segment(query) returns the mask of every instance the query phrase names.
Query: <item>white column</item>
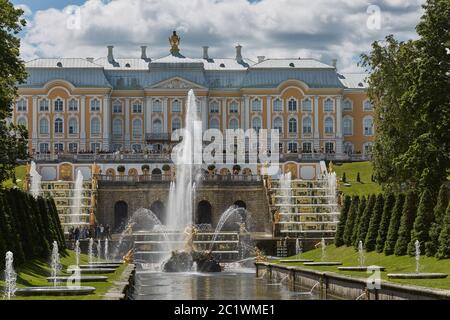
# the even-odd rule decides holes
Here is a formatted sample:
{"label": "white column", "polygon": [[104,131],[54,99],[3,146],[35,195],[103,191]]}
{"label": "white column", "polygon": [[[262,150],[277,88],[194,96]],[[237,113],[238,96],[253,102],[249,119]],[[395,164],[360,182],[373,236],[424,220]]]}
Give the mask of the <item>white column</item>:
{"label": "white column", "polygon": [[37,115],[38,117],[37,111],[38,113],[37,103],[37,96],[33,96],[32,101],[32,148],[36,150],[37,152],[37,143],[38,133],[37,135],[38,126]]}
{"label": "white column", "polygon": [[342,96],[338,96],[336,99],[336,153],[337,155],[341,155],[343,151],[342,130]]}
{"label": "white column", "polygon": [[108,96],[104,96],[103,103],[103,126],[102,130],[103,134],[103,150],[105,151],[109,151],[110,149],[110,110],[110,97]]}
{"label": "white column", "polygon": [[201,104],[201,109],[202,125],[203,131],[206,131],[208,128],[208,110],[207,97],[203,97],[205,98],[201,98],[200,102]]}
{"label": "white column", "polygon": [[272,112],[272,98],[273,97],[269,96],[267,98],[267,104],[266,108],[267,116],[267,128],[269,131],[272,127],[271,110]]}
{"label": "white column", "polygon": [[163,117],[164,115],[163,124],[163,133],[168,133],[168,98],[164,98],[163,101]]}
{"label": "white column", "polygon": [[152,109],[152,105],[153,101],[151,97],[146,97],[145,100],[145,111],[146,109],[145,118],[145,133],[147,134],[151,133],[152,125],[152,114],[153,110]]}
{"label": "white column", "polygon": [[125,114],[125,149],[128,150],[130,149],[130,111],[131,113],[130,106],[130,99],[125,99],[125,110],[124,108]]}
{"label": "white column", "polygon": [[86,98],[85,96],[81,96],[80,101],[80,146],[80,150],[84,150],[87,151],[86,148],[86,127],[85,123],[86,115]]}
{"label": "white column", "polygon": [[320,140],[319,121],[319,97],[317,96],[315,96],[313,100],[314,102],[314,147],[318,152],[320,148]]}
{"label": "white column", "polygon": [[221,110],[222,114],[222,127],[223,131],[228,128],[227,119],[228,108],[227,107],[227,100],[226,98],[222,98],[222,106]]}
{"label": "white column", "polygon": [[244,130],[246,130],[251,127],[250,122],[250,98],[249,96],[245,96],[244,99]]}

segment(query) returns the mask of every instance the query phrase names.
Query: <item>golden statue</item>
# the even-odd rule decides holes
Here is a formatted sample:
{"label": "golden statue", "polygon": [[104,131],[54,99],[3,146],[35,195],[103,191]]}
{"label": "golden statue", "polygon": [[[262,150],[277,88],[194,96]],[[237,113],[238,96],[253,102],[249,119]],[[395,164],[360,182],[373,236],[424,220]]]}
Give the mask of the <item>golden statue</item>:
{"label": "golden statue", "polygon": [[333,163],[334,162],[330,161],[328,171],[329,169],[329,173],[330,173],[334,172],[333,167]]}
{"label": "golden statue", "polygon": [[177,34],[176,31],[173,31],[173,33],[171,37],[169,37],[169,42],[171,46],[171,50],[170,51],[172,55],[176,55],[179,54],[180,50],[179,48],[180,42],[180,38]]}

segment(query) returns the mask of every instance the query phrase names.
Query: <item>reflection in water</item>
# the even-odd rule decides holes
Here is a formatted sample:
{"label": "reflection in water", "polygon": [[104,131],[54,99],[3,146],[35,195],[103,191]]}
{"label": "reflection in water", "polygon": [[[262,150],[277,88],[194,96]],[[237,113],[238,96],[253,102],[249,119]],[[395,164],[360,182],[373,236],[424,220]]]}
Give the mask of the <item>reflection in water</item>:
{"label": "reflection in water", "polygon": [[235,272],[231,271],[226,271],[218,274],[184,273],[136,272],[135,284],[132,290],[131,299],[140,300],[270,300],[301,300],[318,299],[317,295],[300,295],[287,289],[286,286],[270,286],[266,280],[258,279],[255,276],[254,270],[248,269],[248,273],[241,269]]}

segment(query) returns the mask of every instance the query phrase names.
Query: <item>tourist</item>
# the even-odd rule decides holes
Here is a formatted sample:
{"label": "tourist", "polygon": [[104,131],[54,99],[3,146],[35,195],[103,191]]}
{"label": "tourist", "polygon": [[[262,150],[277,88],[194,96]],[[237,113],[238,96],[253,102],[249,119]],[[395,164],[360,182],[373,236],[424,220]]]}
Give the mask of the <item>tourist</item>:
{"label": "tourist", "polygon": [[112,240],[111,234],[111,230],[109,225],[106,225],[105,229],[105,233],[106,237],[108,240]]}
{"label": "tourist", "polygon": [[95,228],[95,238],[98,239],[100,238],[100,227],[98,224]]}
{"label": "tourist", "polygon": [[104,227],[101,223],[100,228],[100,239],[103,240],[104,238]]}
{"label": "tourist", "polygon": [[79,240],[80,236],[80,230],[78,226],[75,228],[74,235],[74,239],[75,241]]}

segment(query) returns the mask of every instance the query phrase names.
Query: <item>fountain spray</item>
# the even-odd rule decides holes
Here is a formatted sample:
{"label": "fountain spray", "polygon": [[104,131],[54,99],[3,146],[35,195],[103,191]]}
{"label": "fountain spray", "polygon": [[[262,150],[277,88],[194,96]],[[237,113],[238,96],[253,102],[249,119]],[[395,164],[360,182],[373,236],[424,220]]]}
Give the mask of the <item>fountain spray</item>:
{"label": "fountain spray", "polygon": [[90,238],[89,241],[88,251],[89,263],[91,266],[93,263],[93,246],[94,242],[93,238]]}
{"label": "fountain spray", "polygon": [[80,256],[80,251],[81,253],[79,240],[76,240],[75,247],[76,263],[77,266],[79,266]]}
{"label": "fountain spray", "polygon": [[57,280],[56,278],[61,270],[62,270],[62,267],[60,261],[60,257],[59,252],[58,245],[56,241],[54,241],[53,244],[53,249],[52,251],[51,262],[52,276],[54,283],[55,288],[57,284]]}
{"label": "fountain spray", "polygon": [[31,164],[30,172],[31,182],[30,190],[31,194],[34,198],[36,198],[40,195],[41,191],[41,179],[42,179],[41,175],[37,172],[36,165],[34,161],[32,161]]}
{"label": "fountain spray", "polygon": [[17,275],[14,269],[13,264],[13,253],[9,251],[6,253],[5,260],[5,286],[4,297],[8,300],[9,300],[14,296],[16,289],[16,285]]}
{"label": "fountain spray", "polygon": [[415,251],[416,269],[416,273],[420,273],[420,258],[421,252],[420,247],[420,243],[417,239],[415,242]]}
{"label": "fountain spray", "polygon": [[359,266],[362,267],[364,266],[365,262],[365,255],[364,251],[363,242],[360,240],[358,244],[358,254]]}
{"label": "fountain spray", "polygon": [[101,257],[101,252],[102,248],[101,244],[101,240],[99,238],[97,246],[97,259],[100,263]]}
{"label": "fountain spray", "polygon": [[109,242],[107,238],[105,240],[104,255],[104,259],[108,261],[109,260],[108,256],[109,258]]}
{"label": "fountain spray", "polygon": [[324,238],[322,238],[321,241],[321,250],[322,248],[321,260],[322,262],[326,260],[326,243]]}

